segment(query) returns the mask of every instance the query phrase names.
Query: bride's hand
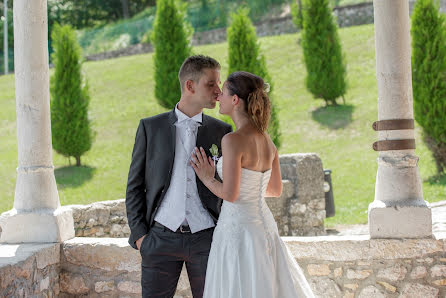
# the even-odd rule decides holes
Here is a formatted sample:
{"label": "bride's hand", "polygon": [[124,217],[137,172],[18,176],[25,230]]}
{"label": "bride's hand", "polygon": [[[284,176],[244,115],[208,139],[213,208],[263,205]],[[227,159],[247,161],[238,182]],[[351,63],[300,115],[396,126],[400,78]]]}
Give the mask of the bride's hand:
{"label": "bride's hand", "polygon": [[205,152],[203,148],[200,147],[200,151],[196,146],[192,155],[191,160],[190,162],[195,171],[196,175],[198,176],[200,180],[204,182],[204,181],[213,179],[215,175],[215,167],[214,162],[211,157],[207,157]]}

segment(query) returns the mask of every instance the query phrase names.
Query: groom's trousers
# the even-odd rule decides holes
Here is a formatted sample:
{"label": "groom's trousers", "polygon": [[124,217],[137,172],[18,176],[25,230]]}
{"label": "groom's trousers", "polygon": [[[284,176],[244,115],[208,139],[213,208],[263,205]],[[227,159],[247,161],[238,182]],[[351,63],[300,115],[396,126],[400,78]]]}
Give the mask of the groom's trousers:
{"label": "groom's trousers", "polygon": [[208,229],[194,233],[186,233],[174,232],[158,224],[153,226],[150,231],[141,243],[140,251],[142,258],[141,280],[143,297],[170,298],[174,296],[183,265],[185,262],[193,297],[196,298],[201,298],[203,294],[207,263],[211,245],[213,232],[214,228]]}

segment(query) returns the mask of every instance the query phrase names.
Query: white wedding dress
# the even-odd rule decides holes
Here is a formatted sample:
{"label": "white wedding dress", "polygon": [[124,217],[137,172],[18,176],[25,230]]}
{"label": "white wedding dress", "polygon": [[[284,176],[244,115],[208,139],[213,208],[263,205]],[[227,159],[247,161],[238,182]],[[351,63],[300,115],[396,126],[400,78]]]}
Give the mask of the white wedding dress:
{"label": "white wedding dress", "polygon": [[[266,190],[271,174],[271,170],[260,172],[242,168],[240,190],[240,197],[233,203],[224,201],[219,219],[214,232],[207,268],[204,293],[204,298],[276,298],[315,297],[301,269],[279,236],[277,226],[272,214],[268,207],[264,198]],[[223,180],[222,157],[217,164],[217,172]]]}

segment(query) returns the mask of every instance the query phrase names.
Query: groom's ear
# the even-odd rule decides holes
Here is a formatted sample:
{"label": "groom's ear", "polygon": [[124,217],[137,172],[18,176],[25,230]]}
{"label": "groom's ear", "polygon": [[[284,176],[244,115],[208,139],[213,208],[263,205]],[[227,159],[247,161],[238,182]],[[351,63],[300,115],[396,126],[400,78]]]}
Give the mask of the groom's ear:
{"label": "groom's ear", "polygon": [[192,80],[186,80],[185,85],[185,89],[192,93],[194,93],[195,92],[194,87],[194,81]]}

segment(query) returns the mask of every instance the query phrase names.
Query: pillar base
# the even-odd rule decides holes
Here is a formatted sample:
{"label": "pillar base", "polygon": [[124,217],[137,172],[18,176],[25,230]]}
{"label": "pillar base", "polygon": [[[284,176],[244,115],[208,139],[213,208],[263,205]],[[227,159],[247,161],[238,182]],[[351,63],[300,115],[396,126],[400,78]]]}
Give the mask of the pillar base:
{"label": "pillar base", "polygon": [[3,213],[0,219],[1,234],[0,235],[0,243],[26,243],[35,242],[40,243],[57,242],[61,242],[75,237],[74,225],[72,213],[71,209],[59,208],[53,211],[38,211],[21,213],[17,213],[17,210],[13,209],[7,212]]}
{"label": "pillar base", "polygon": [[369,205],[369,232],[371,238],[425,238],[432,237],[432,215],[431,210],[427,205],[421,206],[387,206],[381,201],[375,201]]}

